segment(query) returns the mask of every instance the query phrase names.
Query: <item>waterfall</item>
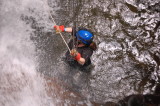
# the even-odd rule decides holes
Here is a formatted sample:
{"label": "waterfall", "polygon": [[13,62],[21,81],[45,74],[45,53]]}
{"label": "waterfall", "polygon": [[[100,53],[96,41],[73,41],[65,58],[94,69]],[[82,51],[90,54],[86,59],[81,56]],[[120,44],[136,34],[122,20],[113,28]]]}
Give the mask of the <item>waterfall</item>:
{"label": "waterfall", "polygon": [[[37,59],[34,43],[30,40],[30,37],[34,29],[32,29],[30,24],[26,24],[21,18],[22,15],[31,16],[32,16],[38,19],[45,16],[37,16],[37,14],[29,13],[31,12],[28,11],[32,9],[36,11],[38,10],[41,14],[43,11],[43,1],[37,0],[1,0],[0,3],[0,106],[48,106],[52,105],[50,101],[48,100],[50,99],[47,95],[45,83],[45,81],[43,77],[39,75],[39,74],[36,70],[38,64]],[[40,23],[44,21],[39,20]]]}

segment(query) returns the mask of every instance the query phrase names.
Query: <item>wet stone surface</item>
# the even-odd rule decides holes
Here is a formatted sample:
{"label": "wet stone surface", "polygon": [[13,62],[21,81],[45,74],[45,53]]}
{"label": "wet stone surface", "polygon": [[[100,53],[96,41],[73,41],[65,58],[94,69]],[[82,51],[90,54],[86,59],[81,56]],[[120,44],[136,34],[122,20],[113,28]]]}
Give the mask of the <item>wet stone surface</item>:
{"label": "wet stone surface", "polygon": [[[112,101],[116,101],[122,98],[131,94],[135,94],[139,93],[143,94],[148,93],[152,93],[156,82],[158,81],[160,72],[160,32],[160,6],[159,8],[160,1],[158,0],[115,0],[78,0],[76,3],[74,0],[60,1],[49,0],[50,4],[49,5],[55,13],[53,15],[58,25],[72,26],[76,22],[77,26],[85,27],[90,29],[94,32],[95,36],[95,42],[97,43],[98,49],[92,56],[92,62],[94,66],[91,73],[87,74],[77,70],[70,68],[63,60],[64,53],[66,52],[66,48],[61,39],[51,31],[50,32],[45,30],[45,27],[40,30],[36,30],[35,35],[31,38],[37,43],[37,50],[44,51],[40,53],[40,62],[39,71],[40,71],[50,76],[54,76],[58,78],[66,83],[70,86],[77,92],[81,93],[83,96],[88,98],[92,101],[101,102]],[[70,37],[68,33],[64,33],[65,37],[68,41]]]}

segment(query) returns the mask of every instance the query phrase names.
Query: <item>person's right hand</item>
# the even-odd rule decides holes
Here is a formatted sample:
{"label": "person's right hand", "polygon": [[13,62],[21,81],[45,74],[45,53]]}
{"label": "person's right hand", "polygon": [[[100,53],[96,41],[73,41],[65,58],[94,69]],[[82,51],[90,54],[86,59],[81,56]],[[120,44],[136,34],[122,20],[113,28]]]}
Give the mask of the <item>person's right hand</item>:
{"label": "person's right hand", "polygon": [[57,32],[64,32],[64,25],[59,25],[61,26],[55,25],[54,28],[56,31]]}

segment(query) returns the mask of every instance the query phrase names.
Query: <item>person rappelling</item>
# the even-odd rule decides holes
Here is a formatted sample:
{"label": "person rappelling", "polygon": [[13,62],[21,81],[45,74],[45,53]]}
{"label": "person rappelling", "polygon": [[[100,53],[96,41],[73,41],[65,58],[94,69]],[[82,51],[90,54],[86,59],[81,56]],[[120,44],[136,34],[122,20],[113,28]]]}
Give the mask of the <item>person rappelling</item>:
{"label": "person rappelling", "polygon": [[68,46],[69,50],[66,52],[65,56],[67,63],[72,66],[85,67],[89,66],[91,63],[91,59],[90,59],[93,53],[97,48],[96,44],[97,43],[93,42],[94,36],[94,34],[90,31],[89,30],[84,28],[79,28],[77,31],[76,28],[69,27],[65,28],[64,25],[60,25],[60,26],[55,25],[54,28],[56,31],[57,32],[67,32],[72,33],[73,37],[74,38],[70,40],[68,44]]}

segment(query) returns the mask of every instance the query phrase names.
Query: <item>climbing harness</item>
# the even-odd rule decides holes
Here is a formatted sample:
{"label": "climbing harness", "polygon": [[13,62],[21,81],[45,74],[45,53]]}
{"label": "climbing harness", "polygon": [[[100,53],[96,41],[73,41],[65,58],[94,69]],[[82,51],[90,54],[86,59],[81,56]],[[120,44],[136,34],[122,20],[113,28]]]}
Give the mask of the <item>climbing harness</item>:
{"label": "climbing harness", "polygon": [[[63,41],[67,47],[70,53],[71,53],[71,51],[68,45],[63,36],[61,32],[56,32],[59,33]],[[51,18],[53,23],[56,25],[57,25],[52,15],[51,14],[50,10],[49,13],[49,14]],[[48,10],[49,10],[48,0],[45,0],[48,2],[46,3]]]}

